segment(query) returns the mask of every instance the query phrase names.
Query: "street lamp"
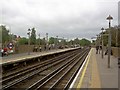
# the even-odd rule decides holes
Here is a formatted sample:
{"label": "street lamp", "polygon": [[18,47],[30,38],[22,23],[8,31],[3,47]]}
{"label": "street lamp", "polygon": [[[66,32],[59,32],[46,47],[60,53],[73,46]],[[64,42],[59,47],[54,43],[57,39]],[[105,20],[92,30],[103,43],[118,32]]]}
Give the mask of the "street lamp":
{"label": "street lamp", "polygon": [[30,33],[31,29],[28,29],[28,33],[27,34],[29,39],[28,42],[28,55],[30,55],[30,48],[29,50],[30,44]]}
{"label": "street lamp", "polygon": [[56,50],[58,46],[58,36],[56,36]]}
{"label": "street lamp", "polygon": [[110,61],[111,49],[111,30],[110,29],[111,25],[111,21],[113,18],[113,17],[109,15],[106,19],[109,20],[109,33],[108,46],[108,68],[110,68]]}
{"label": "street lamp", "polygon": [[104,58],[103,51],[103,32],[104,28],[103,27],[101,28],[102,32],[102,37],[101,35],[102,41],[102,52],[101,55],[102,53],[102,58]]}
{"label": "street lamp", "polygon": [[109,29],[111,26],[111,21],[113,18],[113,17],[109,15],[106,19],[109,20]]}
{"label": "street lamp", "polygon": [[40,45],[40,33],[38,34],[39,38],[39,47]]}
{"label": "street lamp", "polygon": [[46,48],[47,50],[48,42],[48,33],[46,33]]}
{"label": "street lamp", "polygon": [[63,38],[63,48],[64,46],[64,36]]}

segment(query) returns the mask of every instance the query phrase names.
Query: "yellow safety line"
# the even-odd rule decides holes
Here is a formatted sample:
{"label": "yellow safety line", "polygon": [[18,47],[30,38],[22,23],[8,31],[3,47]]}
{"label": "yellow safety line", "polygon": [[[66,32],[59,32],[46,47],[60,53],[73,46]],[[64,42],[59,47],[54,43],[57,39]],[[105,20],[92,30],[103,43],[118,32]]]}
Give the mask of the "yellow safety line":
{"label": "yellow safety line", "polygon": [[77,88],[79,88],[80,89],[82,84],[85,73],[90,59],[91,53],[93,49],[91,49],[89,57],[88,56],[87,61],[83,70],[82,75],[77,86]]}

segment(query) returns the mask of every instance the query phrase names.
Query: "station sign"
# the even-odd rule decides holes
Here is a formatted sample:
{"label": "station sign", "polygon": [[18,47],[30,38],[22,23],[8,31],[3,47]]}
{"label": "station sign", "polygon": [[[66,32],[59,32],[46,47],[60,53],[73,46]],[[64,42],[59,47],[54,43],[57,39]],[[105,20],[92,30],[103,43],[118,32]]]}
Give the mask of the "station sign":
{"label": "station sign", "polygon": [[12,50],[14,46],[15,45],[11,42],[6,46],[11,50]]}

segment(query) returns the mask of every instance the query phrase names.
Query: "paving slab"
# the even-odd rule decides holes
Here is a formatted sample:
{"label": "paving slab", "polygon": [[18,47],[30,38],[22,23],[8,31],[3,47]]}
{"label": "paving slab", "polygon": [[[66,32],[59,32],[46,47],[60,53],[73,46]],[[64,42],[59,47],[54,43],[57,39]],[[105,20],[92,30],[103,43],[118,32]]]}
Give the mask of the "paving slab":
{"label": "paving slab", "polygon": [[119,77],[118,71],[118,69],[120,73],[120,70],[118,68],[118,59],[113,56],[111,56],[110,64],[110,68],[108,68],[108,55],[104,55],[104,57],[102,60],[101,56],[101,52],[100,54],[96,54],[96,52],[95,48],[92,48],[91,50],[91,54],[89,54],[89,62],[87,66],[87,70],[86,68],[85,72],[83,72],[87,63],[86,63],[81,71],[80,75],[77,78],[74,84],[73,88],[77,88],[79,86],[81,79],[81,77],[84,73],[84,78],[82,79],[82,83],[80,87],[78,89],[82,88],[80,89],[82,90],[83,88],[83,90],[95,88],[100,89],[101,87],[101,90],[119,90],[118,87],[118,78],[119,80],[118,75]]}
{"label": "paving slab", "polygon": [[101,55],[100,54],[96,54],[97,62],[97,63],[99,70],[101,81],[101,87],[104,88],[118,88],[118,62],[117,58],[116,58],[113,56],[111,56],[110,63],[110,68],[108,68],[108,55],[104,55],[104,57],[105,58],[101,59]]}

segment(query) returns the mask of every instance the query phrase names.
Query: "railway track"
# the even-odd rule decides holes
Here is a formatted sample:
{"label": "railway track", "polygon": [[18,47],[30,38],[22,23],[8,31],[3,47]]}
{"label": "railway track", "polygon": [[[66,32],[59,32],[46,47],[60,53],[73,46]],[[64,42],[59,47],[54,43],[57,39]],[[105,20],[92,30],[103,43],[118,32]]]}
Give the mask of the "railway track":
{"label": "railway track", "polygon": [[[2,83],[4,83],[4,82],[12,79],[16,77],[17,79],[17,76],[23,75],[28,72],[35,70],[33,69],[38,69],[42,64],[42,66],[47,65],[54,62],[59,59],[65,58],[67,54],[68,55],[71,54],[77,51],[72,51],[74,52],[67,53],[63,55],[58,56],[54,58],[46,60],[37,64],[31,66],[26,68],[24,68],[20,70],[14,71],[5,75],[2,76]],[[0,82],[1,82],[1,81],[0,80]]]}
{"label": "railway track", "polygon": [[70,85],[74,78],[81,66],[84,61],[84,59],[85,59],[87,55],[89,50],[85,50],[87,51],[83,51],[82,53],[78,54],[74,57],[70,59],[67,63],[58,68],[49,74],[45,77],[35,83],[30,86],[27,90],[32,90],[47,89],[68,89]]}
{"label": "railway track", "polygon": [[[20,85],[19,83],[26,81],[27,81],[27,78],[29,81],[29,78],[32,78],[36,76],[36,75],[40,75],[41,76],[40,74],[44,72],[46,72],[46,70],[53,67],[54,66],[59,67],[61,62],[62,63],[63,63],[78,53],[78,51],[79,51],[81,50],[77,50],[73,51],[69,53],[67,53],[63,55],[61,55],[52,59],[48,60],[45,61],[41,63],[31,67],[18,71],[14,72],[3,77],[3,80],[1,82],[3,85],[3,89],[7,89],[13,87],[11,88],[15,88],[14,85],[15,87],[17,83],[18,84]],[[53,71],[55,69],[54,67]],[[42,75],[43,77],[45,76],[43,75]],[[26,88],[25,86],[24,88]],[[35,81],[36,83],[36,80]]]}

